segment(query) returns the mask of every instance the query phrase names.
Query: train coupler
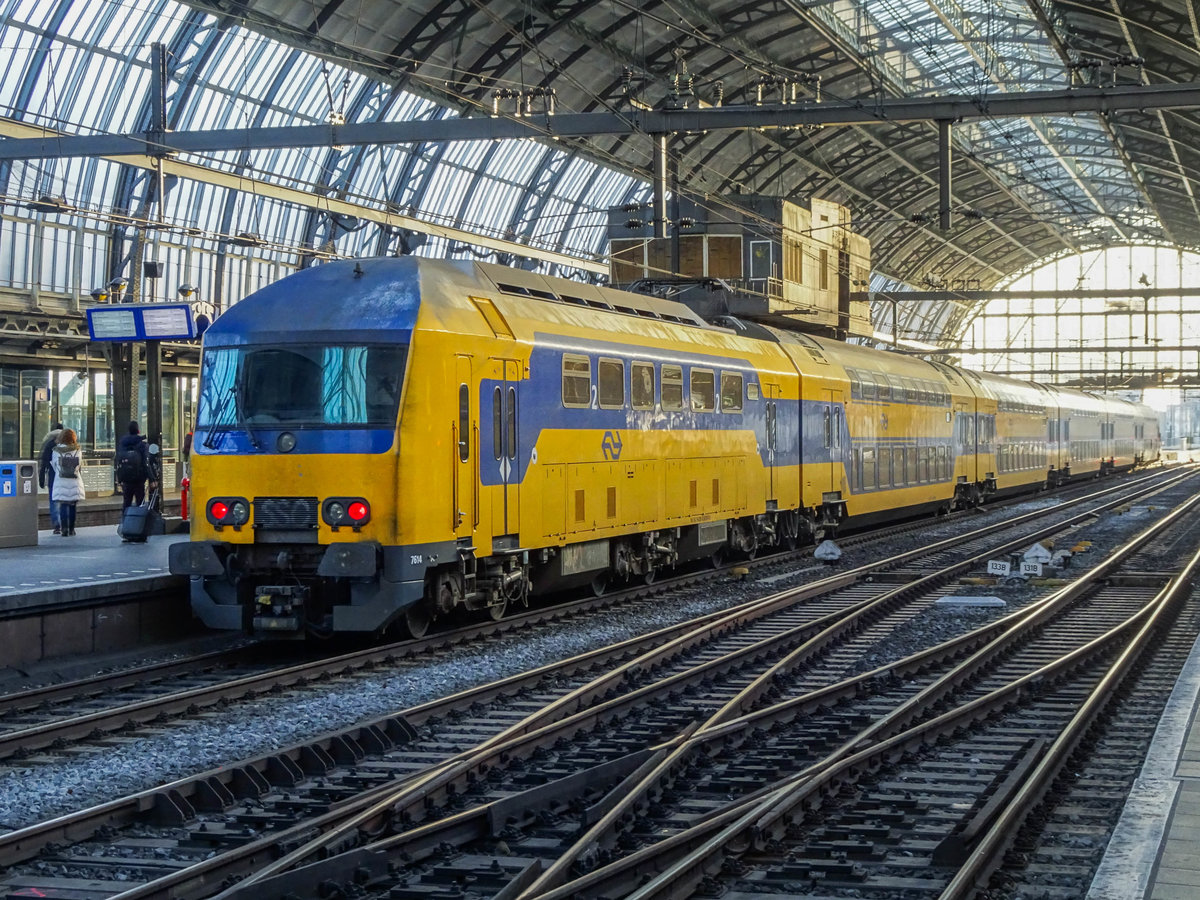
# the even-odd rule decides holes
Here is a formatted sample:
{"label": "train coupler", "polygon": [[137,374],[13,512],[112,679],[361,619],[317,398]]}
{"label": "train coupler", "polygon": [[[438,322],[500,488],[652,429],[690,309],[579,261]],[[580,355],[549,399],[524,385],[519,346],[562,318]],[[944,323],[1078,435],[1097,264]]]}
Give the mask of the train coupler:
{"label": "train coupler", "polygon": [[254,612],[252,623],[254,630],[276,632],[301,631],[304,626],[304,608],[309,596],[308,586],[292,585],[279,585],[277,586],[261,586],[255,589]]}

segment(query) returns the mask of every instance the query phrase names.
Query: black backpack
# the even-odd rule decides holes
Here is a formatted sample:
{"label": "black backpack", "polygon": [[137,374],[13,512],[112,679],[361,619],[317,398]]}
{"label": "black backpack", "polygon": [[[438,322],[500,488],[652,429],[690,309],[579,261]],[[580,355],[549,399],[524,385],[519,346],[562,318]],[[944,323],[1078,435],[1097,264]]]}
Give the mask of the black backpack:
{"label": "black backpack", "polygon": [[145,477],[143,462],[140,450],[134,446],[121,451],[118,457],[116,468],[117,481],[125,483],[142,481]]}
{"label": "black backpack", "polygon": [[59,468],[58,477],[74,479],[78,477],[77,473],[79,466],[80,460],[78,456],[71,454],[61,454],[59,460]]}

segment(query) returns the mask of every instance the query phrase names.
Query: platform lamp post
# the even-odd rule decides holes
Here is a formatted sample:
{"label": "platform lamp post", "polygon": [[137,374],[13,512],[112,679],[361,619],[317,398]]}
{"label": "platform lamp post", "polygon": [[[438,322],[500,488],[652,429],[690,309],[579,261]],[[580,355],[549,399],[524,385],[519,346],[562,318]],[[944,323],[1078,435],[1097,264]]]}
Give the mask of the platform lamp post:
{"label": "platform lamp post", "polygon": [[[162,397],[160,341],[156,339],[146,339],[147,423],[146,433],[150,447],[151,479],[159,483],[159,508],[161,509],[162,490],[166,487],[161,483],[162,469],[161,461],[162,447]],[[155,286],[164,271],[164,263],[153,260],[144,260],[143,265],[143,275],[149,283],[148,302],[153,303],[157,300]]]}

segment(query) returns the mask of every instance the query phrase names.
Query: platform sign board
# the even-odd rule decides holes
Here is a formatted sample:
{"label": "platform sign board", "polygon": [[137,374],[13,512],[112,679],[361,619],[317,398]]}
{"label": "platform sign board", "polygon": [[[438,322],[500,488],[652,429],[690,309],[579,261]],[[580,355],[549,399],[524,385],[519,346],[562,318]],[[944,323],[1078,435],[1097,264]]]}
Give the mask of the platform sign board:
{"label": "platform sign board", "polygon": [[186,303],[105,305],[88,309],[87,314],[91,339],[97,341],[190,340],[197,336],[191,306]]}

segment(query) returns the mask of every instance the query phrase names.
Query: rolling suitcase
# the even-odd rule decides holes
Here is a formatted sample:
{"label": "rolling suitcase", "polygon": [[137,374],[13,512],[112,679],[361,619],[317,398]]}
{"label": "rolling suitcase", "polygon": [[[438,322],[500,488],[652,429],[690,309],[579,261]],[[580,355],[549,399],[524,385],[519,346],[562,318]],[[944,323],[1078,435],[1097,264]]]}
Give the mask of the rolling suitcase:
{"label": "rolling suitcase", "polygon": [[124,511],[119,530],[122,540],[126,542],[145,542],[150,534],[156,533],[155,528],[160,515],[156,507],[158,494],[157,490],[153,490],[142,505],[129,507]]}

